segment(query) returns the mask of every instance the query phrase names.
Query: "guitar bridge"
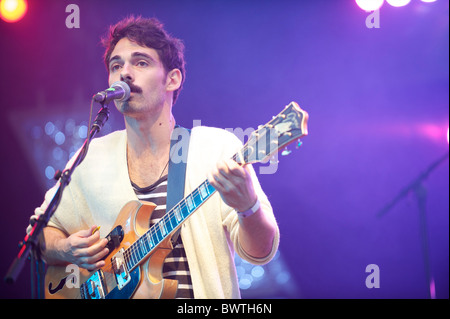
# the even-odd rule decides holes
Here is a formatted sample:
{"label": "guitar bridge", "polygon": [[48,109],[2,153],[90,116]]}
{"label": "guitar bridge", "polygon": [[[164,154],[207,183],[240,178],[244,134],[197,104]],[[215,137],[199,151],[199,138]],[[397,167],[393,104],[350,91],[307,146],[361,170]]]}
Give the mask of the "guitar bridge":
{"label": "guitar bridge", "polygon": [[124,253],[124,249],[122,248],[116,253],[112,259],[111,258],[112,267],[118,288],[120,290],[125,286],[126,286],[131,279],[131,277],[129,273],[125,262]]}
{"label": "guitar bridge", "polygon": [[104,286],[105,288],[103,271],[99,270],[92,274],[86,282],[82,284],[80,288],[81,298],[84,299],[105,299],[105,293]]}

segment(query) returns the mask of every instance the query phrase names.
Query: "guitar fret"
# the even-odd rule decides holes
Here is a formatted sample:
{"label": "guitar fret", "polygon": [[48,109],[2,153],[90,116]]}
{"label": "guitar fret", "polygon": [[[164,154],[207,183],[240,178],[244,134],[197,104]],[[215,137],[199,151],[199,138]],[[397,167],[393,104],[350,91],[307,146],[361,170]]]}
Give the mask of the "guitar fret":
{"label": "guitar fret", "polygon": [[204,183],[202,184],[201,184],[199,188],[200,192],[200,197],[201,195],[202,200],[206,199],[209,195]]}
{"label": "guitar fret", "polygon": [[136,248],[136,253],[137,259],[138,261],[142,259],[143,257],[142,253],[140,249],[140,245],[138,244]]}
{"label": "guitar fret", "polygon": [[159,227],[155,227],[155,236],[157,240],[158,243],[162,241],[163,237],[161,234],[160,228]]}
{"label": "guitar fret", "polygon": [[139,255],[139,251],[137,245],[135,245],[134,253],[135,263],[136,264],[138,264],[139,260],[140,260]]}
{"label": "guitar fret", "polygon": [[206,185],[207,185],[208,192],[211,194],[216,191],[215,190],[215,189],[208,181]]}
{"label": "guitar fret", "polygon": [[147,253],[145,247],[143,241],[144,243],[144,240],[140,240],[140,243],[139,248],[142,256],[141,260]]}
{"label": "guitar fret", "polygon": [[134,266],[135,264],[136,266],[137,262],[134,252],[134,245],[133,245],[131,251],[130,250],[131,260]]}
{"label": "guitar fret", "polygon": [[163,237],[166,235],[166,230],[164,226],[163,225],[163,221],[161,218],[161,221],[157,224],[159,225],[159,229]]}
{"label": "guitar fret", "polygon": [[151,243],[149,242],[149,238],[147,233],[146,236],[143,236],[143,240],[147,247],[146,246],[147,252],[147,253],[151,251]]}
{"label": "guitar fret", "polygon": [[127,269],[128,267],[128,270],[132,269],[134,266],[129,259],[128,253],[125,258]]}
{"label": "guitar fret", "polygon": [[144,238],[140,237],[142,238],[139,238],[139,249],[142,256],[142,258],[146,256],[147,252],[145,244],[145,242]]}
{"label": "guitar fret", "polygon": [[145,236],[142,236],[144,242],[146,246],[146,248],[148,252],[151,251],[151,247],[152,248],[148,232],[143,235]]}
{"label": "guitar fret", "polygon": [[193,211],[195,208],[195,206],[191,195],[190,194],[187,198],[186,196],[187,206],[188,204],[189,213]]}
{"label": "guitar fret", "polygon": [[154,241],[153,242],[153,237],[151,233],[149,231],[147,234],[148,238],[151,248],[155,247],[156,245]]}
{"label": "guitar fret", "polygon": [[200,195],[198,191],[194,193],[192,197],[194,206],[194,207],[193,211],[194,210],[202,204],[201,196]]}
{"label": "guitar fret", "polygon": [[180,211],[182,216],[184,217],[182,218],[186,218],[188,217],[190,212],[189,213],[189,209],[186,206],[182,207],[184,206],[180,207]]}
{"label": "guitar fret", "polygon": [[180,212],[180,206],[176,206],[174,209],[175,216],[177,221],[180,222],[182,219]]}
{"label": "guitar fret", "polygon": [[170,216],[166,214],[163,218],[164,222],[164,226],[167,233],[168,234],[173,230],[170,220]]}
{"label": "guitar fret", "polygon": [[127,259],[129,264],[129,268],[133,267],[134,264],[132,260],[131,252],[132,246],[128,249],[127,249],[126,253],[127,255]]}
{"label": "guitar fret", "polygon": [[[174,222],[173,219],[170,213],[170,212],[166,215],[170,224],[171,232],[175,227],[176,229],[177,224],[175,220]],[[174,224],[175,222],[175,226]]]}

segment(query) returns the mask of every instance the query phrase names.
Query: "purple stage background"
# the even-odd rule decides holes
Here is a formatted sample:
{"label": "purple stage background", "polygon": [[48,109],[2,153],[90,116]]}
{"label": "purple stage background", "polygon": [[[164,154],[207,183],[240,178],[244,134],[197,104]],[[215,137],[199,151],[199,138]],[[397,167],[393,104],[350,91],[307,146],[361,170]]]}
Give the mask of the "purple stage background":
{"label": "purple stage background", "polygon": [[[265,298],[428,298],[420,231],[419,212],[415,195],[412,191],[379,219],[376,214],[435,161],[448,153],[447,131],[449,123],[449,2],[442,0],[427,4],[414,0],[406,7],[394,8],[386,4],[380,9],[380,28],[368,28],[365,21],[369,13],[363,11],[352,1],[116,1],[29,1],[29,12],[22,21],[11,25],[0,20],[1,51],[1,163],[3,227],[0,237],[3,249],[0,272],[3,277],[16,254],[30,215],[41,202],[48,183],[41,166],[46,167],[47,161],[37,141],[28,137],[30,127],[44,126],[47,121],[88,120],[90,96],[107,87],[107,74],[102,61],[103,49],[98,41],[108,26],[129,14],[139,14],[160,19],[171,34],[184,40],[186,48],[187,80],[173,112],[179,124],[190,128],[197,119],[204,125],[225,128],[254,128],[265,123],[291,101],[296,101],[310,114],[309,133],[300,149],[285,157],[281,157],[276,174],[259,175],[263,187],[272,202],[281,232],[280,256],[288,273],[290,289],[287,293],[271,285],[263,287]],[[447,157],[423,183],[427,191],[426,212],[431,269],[434,278],[437,298],[449,298],[449,165]],[[30,298],[28,264],[15,285],[0,284],[1,298]],[[66,7],[73,2],[80,7],[80,28],[66,28]],[[366,288],[366,265],[377,264],[380,271],[380,288]],[[111,130],[123,129],[121,116],[114,108],[109,123]]]}

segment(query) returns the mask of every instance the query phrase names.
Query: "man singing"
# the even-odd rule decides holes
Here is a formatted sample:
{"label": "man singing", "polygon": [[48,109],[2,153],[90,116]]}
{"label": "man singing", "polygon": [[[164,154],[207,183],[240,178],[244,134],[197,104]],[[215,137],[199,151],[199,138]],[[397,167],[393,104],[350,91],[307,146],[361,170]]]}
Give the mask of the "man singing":
{"label": "man singing", "polygon": [[[108,262],[107,235],[112,228],[122,207],[131,200],[150,201],[157,205],[148,222],[152,225],[162,218],[166,211],[167,182],[171,152],[171,137],[176,124],[172,111],[185,79],[184,47],[181,41],[169,35],[158,20],[132,17],[123,20],[111,27],[103,42],[106,48],[104,59],[109,75],[109,85],[117,81],[127,82],[131,89],[129,100],[114,103],[124,117],[125,129],[93,140],[86,157],[74,172],[71,182],[64,191],[60,205],[44,230],[40,246],[44,261],[51,266],[74,264],[90,271],[104,267]],[[238,138],[223,129],[199,126],[191,129],[185,181],[185,195],[189,194],[206,179],[217,190],[183,225],[172,250],[165,260],[161,270],[163,278],[177,280],[176,298],[239,298],[240,294],[234,262],[234,252],[249,263],[262,264],[269,262],[279,247],[279,230],[270,204],[260,185],[251,164],[242,166],[230,159],[243,145]],[[45,202],[35,212],[34,218],[45,211],[56,189],[57,185],[46,193]],[[132,297],[147,298],[153,297],[138,288]]]}

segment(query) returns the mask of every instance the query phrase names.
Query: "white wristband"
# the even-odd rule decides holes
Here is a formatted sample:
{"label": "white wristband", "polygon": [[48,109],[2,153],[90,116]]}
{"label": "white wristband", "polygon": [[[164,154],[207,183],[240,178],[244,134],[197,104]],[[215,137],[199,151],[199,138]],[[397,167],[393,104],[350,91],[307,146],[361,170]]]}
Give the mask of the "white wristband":
{"label": "white wristband", "polygon": [[250,209],[246,210],[248,211],[241,212],[237,212],[238,216],[244,218],[253,215],[260,207],[260,202],[258,198],[256,202]]}

